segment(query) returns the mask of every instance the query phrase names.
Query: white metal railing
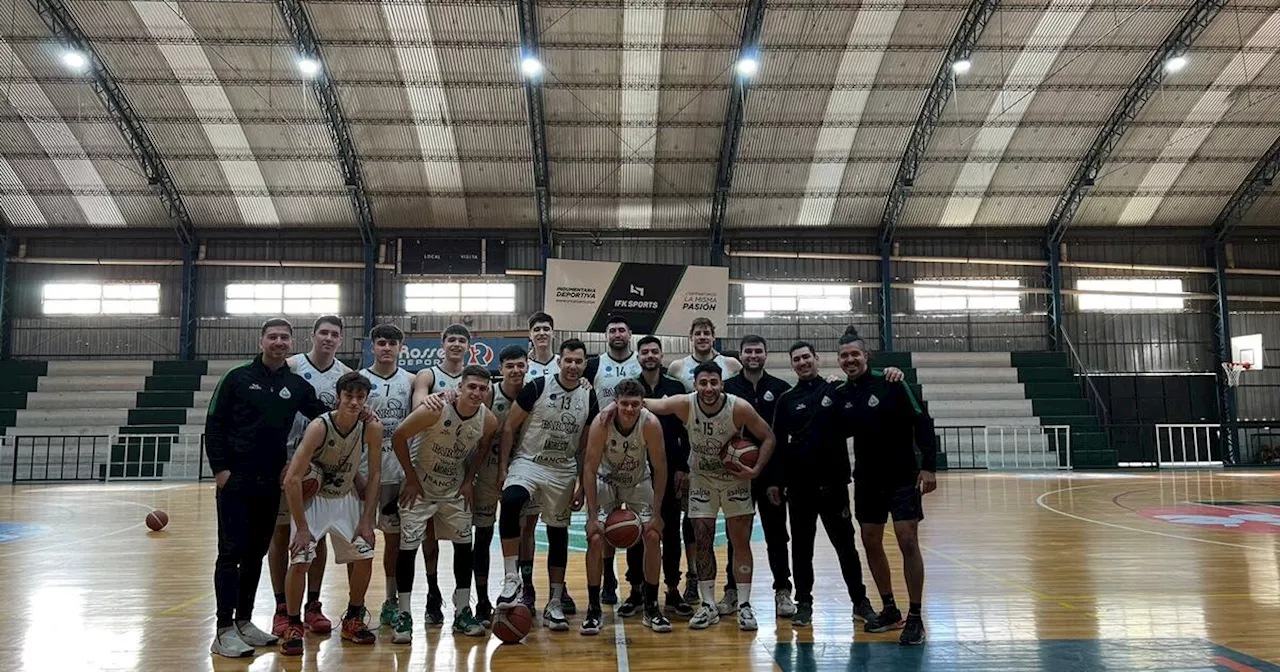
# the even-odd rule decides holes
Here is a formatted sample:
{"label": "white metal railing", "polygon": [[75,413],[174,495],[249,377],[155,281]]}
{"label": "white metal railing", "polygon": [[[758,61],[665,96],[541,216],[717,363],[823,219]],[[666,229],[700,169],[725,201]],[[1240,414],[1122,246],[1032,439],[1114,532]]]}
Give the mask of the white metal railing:
{"label": "white metal railing", "polygon": [[201,434],[118,434],[111,437],[111,458],[107,463],[105,481],[165,480],[194,481],[201,479],[201,471],[208,471],[202,456]]}
{"label": "white metal railing", "polygon": [[1071,469],[1071,427],[1067,425],[1048,425],[1044,426],[988,426],[983,429],[985,463],[986,469]]}
{"label": "white metal railing", "polygon": [[1191,424],[1156,424],[1156,466],[1161,468],[1168,467],[1222,467],[1223,463],[1220,456],[1215,457],[1215,448],[1220,445],[1220,423],[1195,423]]}

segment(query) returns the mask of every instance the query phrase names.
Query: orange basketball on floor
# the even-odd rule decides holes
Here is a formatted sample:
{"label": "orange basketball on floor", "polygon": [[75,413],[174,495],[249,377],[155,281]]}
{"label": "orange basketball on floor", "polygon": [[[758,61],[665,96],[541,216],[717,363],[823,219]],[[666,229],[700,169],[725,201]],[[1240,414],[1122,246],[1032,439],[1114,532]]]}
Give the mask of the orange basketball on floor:
{"label": "orange basketball on floor", "polygon": [[160,531],[168,524],[169,518],[166,512],[157,509],[149,513],[146,517],[145,521],[147,526],[153,531]]}
{"label": "orange basketball on floor", "polygon": [[745,438],[739,437],[732,441],[727,452],[727,457],[732,461],[748,469],[753,468],[758,463],[759,457],[759,447],[749,440]]}
{"label": "orange basketball on floor", "polygon": [[532,628],[533,620],[531,613],[525,605],[518,604],[510,609],[500,609],[496,611],[492,627],[493,634],[504,643],[511,644],[518,643],[524,639]]}
{"label": "orange basketball on floor", "polygon": [[604,536],[607,542],[616,548],[629,548],[639,542],[642,536],[642,526],[636,514],[630,510],[618,509],[607,515],[604,526]]}

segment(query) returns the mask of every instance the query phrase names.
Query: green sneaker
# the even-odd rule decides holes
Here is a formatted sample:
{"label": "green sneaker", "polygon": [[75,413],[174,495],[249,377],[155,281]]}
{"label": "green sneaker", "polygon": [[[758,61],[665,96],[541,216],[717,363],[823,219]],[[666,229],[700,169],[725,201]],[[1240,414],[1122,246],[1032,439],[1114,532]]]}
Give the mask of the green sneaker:
{"label": "green sneaker", "polygon": [[393,627],[397,620],[400,611],[398,607],[398,600],[394,599],[386,599],[381,607],[380,616],[380,625],[386,627]]}
{"label": "green sneaker", "polygon": [[412,618],[410,614],[406,612],[400,612],[394,624],[394,630],[392,639],[393,643],[405,644],[411,642],[412,638]]}
{"label": "green sneaker", "polygon": [[484,636],[486,633],[484,626],[473,616],[471,608],[468,606],[457,611],[452,627],[454,632],[461,633],[467,636],[475,637]]}

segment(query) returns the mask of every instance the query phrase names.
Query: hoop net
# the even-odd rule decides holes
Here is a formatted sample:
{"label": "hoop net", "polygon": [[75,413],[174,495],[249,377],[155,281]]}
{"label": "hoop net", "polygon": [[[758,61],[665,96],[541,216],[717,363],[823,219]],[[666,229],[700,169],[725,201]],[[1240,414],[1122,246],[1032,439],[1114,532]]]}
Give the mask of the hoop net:
{"label": "hoop net", "polygon": [[1235,387],[1239,385],[1241,374],[1246,370],[1251,369],[1251,364],[1247,362],[1242,363],[1234,362],[1224,362],[1222,366],[1226,374],[1226,379],[1228,386]]}

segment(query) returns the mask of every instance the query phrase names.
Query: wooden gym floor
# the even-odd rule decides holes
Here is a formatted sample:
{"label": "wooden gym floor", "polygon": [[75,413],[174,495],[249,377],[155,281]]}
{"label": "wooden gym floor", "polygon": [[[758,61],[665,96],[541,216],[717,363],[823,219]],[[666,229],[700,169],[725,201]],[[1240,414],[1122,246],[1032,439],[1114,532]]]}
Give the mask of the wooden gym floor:
{"label": "wooden gym floor", "polygon": [[[213,630],[212,569],[215,546],[215,514],[212,484],[41,485],[0,487],[0,591],[5,597],[5,618],[0,619],[0,670],[41,672],[83,670],[486,670],[668,670],[684,668],[735,670],[1170,670],[1279,670],[1280,654],[1280,471],[1034,474],[948,473],[927,501],[922,533],[927,573],[925,612],[930,642],[911,650],[896,646],[897,633],[873,635],[853,631],[834,555],[820,534],[817,566],[819,595],[813,628],[799,630],[775,621],[763,542],[756,542],[758,633],[740,633],[731,617],[709,631],[693,632],[679,621],[671,634],[653,634],[635,618],[619,623],[606,607],[607,630],[592,639],[577,635],[577,617],[566,634],[537,629],[522,646],[502,646],[493,638],[464,638],[417,624],[413,645],[392,645],[388,635],[373,648],[344,644],[337,635],[308,638],[305,658],[284,660],[270,649],[243,661],[215,659],[207,652]],[[331,565],[322,598],[334,622],[345,604],[345,573]],[[570,589],[581,605],[587,598],[581,553],[570,560]],[[148,533],[142,519],[152,507],[168,510],[172,523],[163,533]],[[268,626],[273,601],[264,569],[255,622]],[[890,549],[898,600],[907,602],[896,549]],[[376,570],[368,604],[376,611],[383,594],[382,571]],[[444,595],[451,590],[447,549],[440,565]],[[547,594],[541,556],[537,568],[540,600]],[[418,581],[415,612],[425,605],[425,581]]]}

